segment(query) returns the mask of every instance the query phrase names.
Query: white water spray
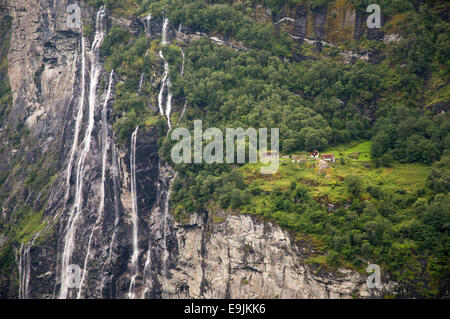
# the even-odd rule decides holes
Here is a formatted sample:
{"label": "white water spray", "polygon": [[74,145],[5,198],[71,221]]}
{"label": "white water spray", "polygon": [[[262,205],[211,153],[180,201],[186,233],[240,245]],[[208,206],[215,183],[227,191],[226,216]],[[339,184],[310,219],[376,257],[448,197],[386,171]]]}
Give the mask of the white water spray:
{"label": "white water spray", "polygon": [[[49,215],[42,221],[47,225],[43,229],[33,234],[31,239],[26,244],[22,244],[19,253],[19,266],[18,264],[20,281],[19,284],[19,299],[30,299],[29,288],[29,284],[31,277],[31,256],[30,252],[31,248],[38,237],[45,233],[48,233],[49,229],[54,226],[55,223],[58,219],[61,213],[59,212],[53,216]],[[51,217],[51,221],[47,220]]]}
{"label": "white water spray", "polygon": [[84,110],[85,88],[85,41],[83,36],[81,34],[81,92],[76,120],[75,126],[73,143],[72,143],[69,162],[66,170],[67,174],[66,181],[66,194],[65,199],[68,200],[70,195],[70,182],[73,164],[75,153],[78,147],[79,136]]}
{"label": "white water spray", "polygon": [[[182,63],[180,72],[180,76],[182,77],[184,76],[185,58],[185,53],[183,49],[181,48],[180,48],[182,55]],[[185,98],[185,100],[182,112],[177,122],[177,126],[179,124],[185,112],[187,104],[187,100]],[[180,31],[181,29],[181,23],[180,25]]]}
{"label": "white water spray", "polygon": [[138,92],[141,93],[143,83],[145,75],[145,73],[143,72],[140,77],[139,85],[138,88]]}
{"label": "white water spray", "polygon": [[114,72],[113,69],[110,74],[108,88],[102,110],[101,124],[101,128],[102,136],[101,134],[102,148],[102,171],[101,178],[100,197],[100,201],[98,209],[98,213],[97,219],[93,228],[92,228],[88,243],[88,247],[84,262],[80,284],[77,297],[79,300],[82,291],[86,273],[87,265],[90,255],[92,239],[95,231],[97,229],[100,222],[103,216],[105,199],[105,184],[106,174],[107,156],[107,152],[109,148],[108,130],[107,115],[107,110],[108,102],[110,98]]}
{"label": "white water spray", "polygon": [[180,48],[182,55],[182,63],[180,72],[180,76],[183,77],[184,73],[185,58],[185,54],[183,49],[181,48]]}
{"label": "white water spray", "polygon": [[167,35],[169,21],[168,18],[165,18],[163,22],[162,33],[162,45],[164,46],[169,44],[168,40],[166,39],[168,38]]}
{"label": "white water spray", "polygon": [[178,121],[177,124],[178,125],[182,119],[186,110],[187,105],[187,101],[185,98],[185,100],[182,112]]}
{"label": "white water spray", "polygon": [[163,78],[161,82],[161,86],[160,91],[158,97],[158,102],[160,114],[164,114],[165,113],[163,107],[164,90],[166,85],[166,81],[168,76],[168,71],[169,67],[167,62],[166,62],[162,53],[162,51],[159,52],[160,57],[164,60],[164,73]]}
{"label": "white water spray", "polygon": [[[162,50],[158,53],[164,62],[164,73],[163,78],[161,82],[161,87],[160,92],[158,97],[158,101],[160,114],[165,115],[167,119],[168,131],[170,131],[172,126],[170,118],[172,106],[172,95],[170,90],[171,84],[169,77],[169,65],[167,61],[164,56]],[[165,18],[163,23],[162,34],[162,40],[161,42],[162,46],[166,46],[168,43],[168,34],[167,36],[168,28],[168,24],[169,22],[167,18]],[[167,90],[166,99],[164,102],[164,94],[165,89]],[[163,109],[165,104],[165,110]]]}
{"label": "white water spray", "polygon": [[31,265],[30,254],[30,250],[34,242],[34,239],[30,245],[22,244],[19,253],[19,276],[20,280],[19,293],[19,299],[29,299],[29,289],[30,271]]}
{"label": "white water spray", "polygon": [[133,252],[131,260],[131,271],[133,272],[128,293],[128,297],[131,299],[135,299],[135,280],[137,276],[138,272],[138,259],[139,255],[138,246],[138,207],[137,202],[136,179],[136,143],[138,130],[138,126],[133,133],[131,139],[130,165],[131,173],[131,186],[132,208],[132,217],[133,231],[132,236]]}
{"label": "white water spray", "polygon": [[151,13],[145,17],[145,23],[146,31],[145,29],[147,37],[151,38],[151,27],[150,23],[151,21],[152,15]]}
{"label": "white water spray", "polygon": [[108,260],[111,261],[112,259],[112,253],[114,242],[116,237],[120,219],[119,194],[119,181],[120,177],[119,170],[118,157],[116,147],[117,146],[113,145],[112,150],[112,167],[111,171],[113,179],[114,195],[114,208],[115,216],[114,227],[114,231],[111,240],[108,256]]}
{"label": "white water spray", "polygon": [[94,118],[96,105],[96,94],[99,77],[101,72],[100,55],[100,50],[105,34],[103,25],[104,23],[104,18],[106,14],[104,5],[97,11],[96,24],[96,32],[93,44],[91,50],[90,91],[89,89],[89,115],[88,126],[86,130],[83,142],[83,148],[80,154],[77,165],[75,199],[75,203],[71,210],[66,232],[63,252],[62,256],[61,281],[60,298],[66,298],[68,291],[68,275],[67,271],[70,264],[73,251],[77,222],[82,212],[83,188],[84,168],[86,157],[90,150],[92,132],[95,120]]}
{"label": "white water spray", "polygon": [[169,202],[171,194],[171,183],[169,180],[168,186],[167,184],[168,189],[165,197],[163,211],[163,253],[164,251],[163,258],[163,278],[164,276],[163,283],[167,282],[166,281],[167,275],[167,263],[169,255],[169,252],[167,248],[167,239],[166,234],[170,231],[168,228],[169,211],[170,207],[169,206]]}

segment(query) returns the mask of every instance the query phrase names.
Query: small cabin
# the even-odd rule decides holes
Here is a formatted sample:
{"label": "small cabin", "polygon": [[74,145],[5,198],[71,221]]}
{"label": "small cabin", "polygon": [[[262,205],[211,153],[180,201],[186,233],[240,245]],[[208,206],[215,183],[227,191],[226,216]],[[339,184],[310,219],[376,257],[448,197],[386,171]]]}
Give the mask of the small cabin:
{"label": "small cabin", "polygon": [[315,158],[315,159],[319,158],[319,152],[316,150],[314,150],[314,151],[309,154],[309,155],[311,158]]}
{"label": "small cabin", "polygon": [[335,163],[335,158],[334,154],[322,154],[321,157],[321,159],[328,162]]}

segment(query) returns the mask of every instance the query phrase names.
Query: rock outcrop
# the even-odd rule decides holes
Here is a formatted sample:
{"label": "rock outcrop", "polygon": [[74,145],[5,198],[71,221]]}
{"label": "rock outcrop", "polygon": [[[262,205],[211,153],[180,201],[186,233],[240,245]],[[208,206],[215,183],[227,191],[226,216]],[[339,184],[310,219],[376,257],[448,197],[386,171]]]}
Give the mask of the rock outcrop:
{"label": "rock outcrop", "polygon": [[171,288],[170,295],[195,298],[349,298],[353,296],[368,297],[372,292],[366,287],[365,277],[354,271],[340,268],[336,273],[316,273],[304,263],[309,250],[296,244],[288,233],[275,224],[259,221],[255,217],[238,214],[233,215],[218,211],[201,216],[197,215],[191,216],[190,222],[184,225],[176,224],[175,229],[178,248],[178,253],[169,281]]}
{"label": "rock outcrop", "polygon": [[[292,3],[283,5],[277,13],[273,13],[270,9],[261,5],[255,5],[252,14],[255,19],[264,22],[273,22],[275,26],[294,37],[299,38],[305,38],[329,42],[335,44],[339,44],[349,40],[361,38],[364,34],[368,39],[382,39],[384,34],[380,29],[373,28],[373,29],[368,28],[366,22],[369,14],[356,9],[354,5],[349,1],[345,0],[336,0],[330,2],[328,5],[312,8],[307,4],[300,4]],[[237,5],[243,2],[238,0],[233,2]],[[381,18],[383,23],[384,16],[382,14]]]}

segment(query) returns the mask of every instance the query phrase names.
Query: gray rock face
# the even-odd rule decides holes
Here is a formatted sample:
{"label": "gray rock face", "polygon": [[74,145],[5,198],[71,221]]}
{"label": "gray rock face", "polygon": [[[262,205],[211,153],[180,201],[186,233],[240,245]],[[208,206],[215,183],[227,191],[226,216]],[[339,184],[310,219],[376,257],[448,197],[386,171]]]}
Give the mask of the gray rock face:
{"label": "gray rock face", "polygon": [[[346,40],[358,39],[365,35],[370,39],[382,39],[384,33],[379,29],[369,29],[366,25],[367,18],[369,14],[355,9],[353,5],[348,2],[338,1],[334,1],[325,6],[312,9],[308,8],[308,5],[300,4],[286,4],[280,12],[273,17],[274,25],[295,37],[325,41],[337,44]],[[382,24],[384,24],[384,18],[382,15]]]}
{"label": "gray rock face", "polygon": [[[93,37],[85,39],[79,31],[70,30],[66,24],[68,1],[10,0],[9,11],[13,21],[11,46],[9,56],[9,72],[14,104],[7,124],[12,126],[24,120],[30,132],[21,149],[16,151],[10,161],[24,157],[28,166],[55,153],[57,171],[48,190],[48,199],[43,200],[43,227],[20,246],[15,247],[20,286],[16,296],[26,298],[175,298],[346,298],[354,294],[366,297],[372,294],[365,286],[366,277],[350,270],[341,269],[336,273],[315,273],[304,261],[307,255],[306,249],[299,246],[279,226],[242,215],[230,215],[218,210],[192,215],[188,224],[179,224],[173,218],[169,208],[170,186],[177,174],[158,157],[157,129],[138,130],[135,150],[130,141],[123,146],[115,145],[110,116],[116,77],[104,73],[101,56],[96,53]],[[144,32],[144,26],[137,21],[102,19],[97,14],[97,34],[113,22],[118,23],[134,32]],[[64,288],[67,266],[77,265],[81,268],[82,286]],[[2,209],[2,221],[12,218],[17,197],[12,197]],[[15,186],[23,201],[33,203],[41,193],[21,193],[19,183]],[[137,268],[132,266],[134,228],[137,233]],[[96,13],[86,7],[84,19],[95,21]],[[137,199],[137,228],[133,220],[133,197]],[[110,81],[111,90],[101,89],[100,83]],[[130,185],[135,175],[136,194]],[[132,163],[132,152],[136,153],[136,162]],[[86,153],[82,148],[90,141]],[[171,38],[177,31],[171,30]]]}
{"label": "gray rock face", "polygon": [[171,271],[171,277],[168,281],[170,291],[169,296],[178,296],[196,298],[349,298],[353,294],[365,297],[370,295],[363,277],[355,271],[340,269],[337,274],[317,275],[304,262],[306,255],[304,249],[296,245],[287,233],[278,226],[271,223],[261,222],[250,216],[227,214],[219,211],[209,213],[215,217],[193,215],[188,225],[175,225],[178,248],[177,263]]}

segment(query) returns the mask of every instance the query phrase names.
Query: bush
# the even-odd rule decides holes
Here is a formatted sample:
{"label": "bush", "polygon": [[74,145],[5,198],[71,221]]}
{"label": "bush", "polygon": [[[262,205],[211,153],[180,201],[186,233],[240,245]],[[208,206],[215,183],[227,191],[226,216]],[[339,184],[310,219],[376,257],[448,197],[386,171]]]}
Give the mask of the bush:
{"label": "bush", "polygon": [[119,119],[118,119],[114,125],[114,130],[116,133],[118,137],[119,142],[123,144],[127,141],[128,138],[138,125],[139,122],[135,112],[131,111]]}
{"label": "bush", "polygon": [[327,256],[326,258],[327,264],[333,267],[337,267],[341,265],[340,255],[336,252],[330,252]]}
{"label": "bush", "polygon": [[386,154],[383,154],[380,160],[381,164],[382,165],[386,167],[391,167],[394,161],[394,159],[392,155],[388,153],[384,153]]}
{"label": "bush", "polygon": [[114,25],[106,37],[102,45],[101,50],[102,55],[106,55],[107,56],[111,54],[112,48],[114,48],[116,44],[118,44],[125,41],[129,38],[129,34],[128,31],[122,28]]}
{"label": "bush", "polygon": [[363,188],[363,183],[360,177],[356,176],[350,176],[346,178],[345,183],[346,183],[348,192],[352,195],[352,197],[356,198],[360,196],[362,192]]}

